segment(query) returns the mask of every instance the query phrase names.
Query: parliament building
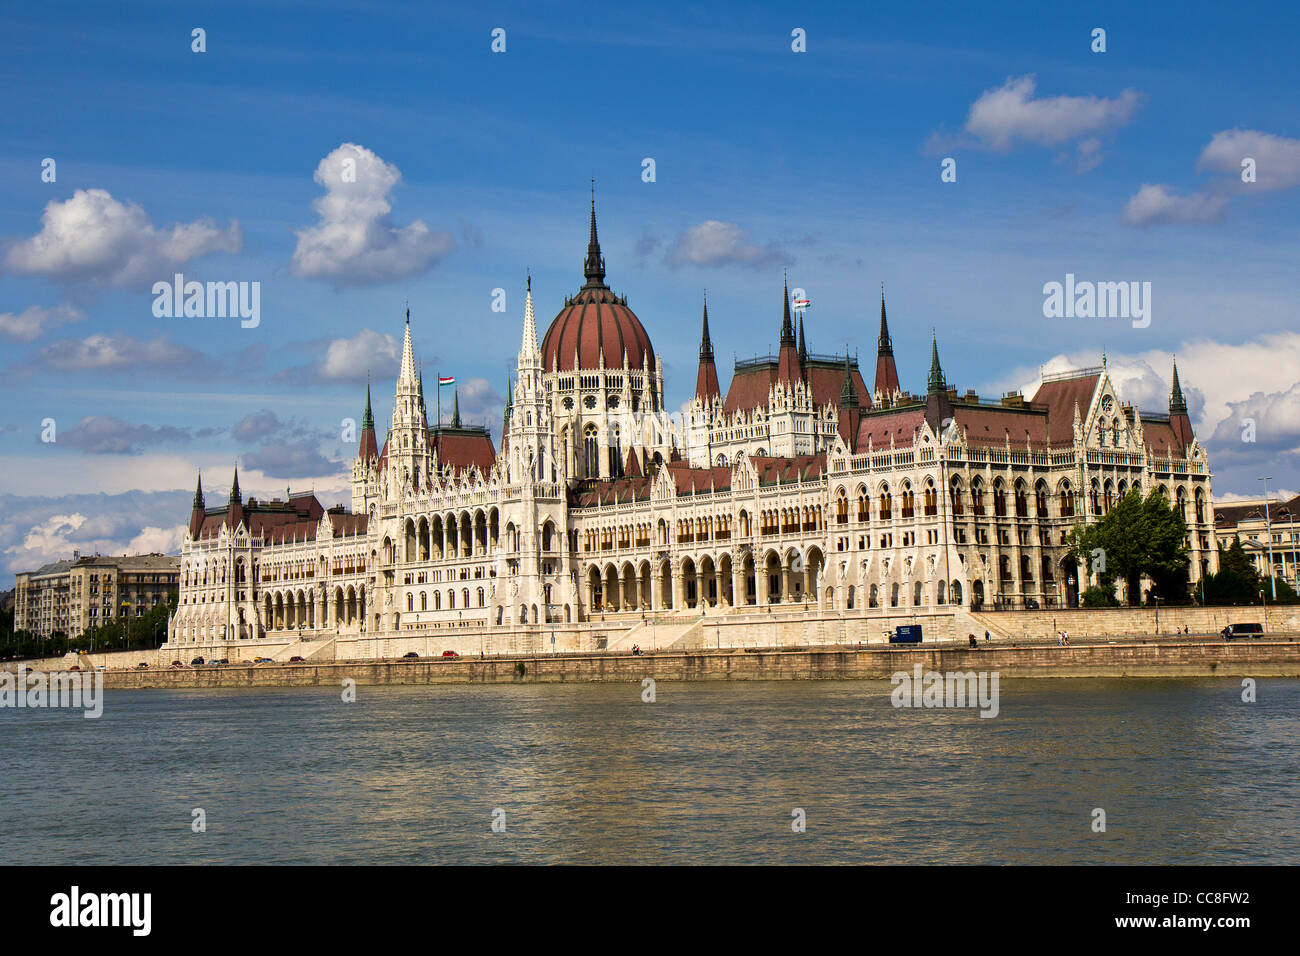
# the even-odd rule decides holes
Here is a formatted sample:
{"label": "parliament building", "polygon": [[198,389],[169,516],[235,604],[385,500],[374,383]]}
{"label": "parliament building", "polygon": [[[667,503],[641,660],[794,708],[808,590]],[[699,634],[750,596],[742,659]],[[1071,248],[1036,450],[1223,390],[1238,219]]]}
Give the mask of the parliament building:
{"label": "parliament building", "polygon": [[704,304],[695,394],[680,417],[666,410],[663,361],[627,299],[607,286],[593,203],[583,282],[539,337],[529,280],[519,350],[497,447],[488,428],[463,425],[457,407],[448,424],[429,423],[408,311],[391,419],[381,443],[372,412],[369,387],[352,477],[352,509],[326,508],[310,493],[267,501],[242,498],[236,473],[227,501],[210,508],[199,485],[181,557],[179,602],[168,644],[219,644],[273,638],[448,635],[456,628],[546,631],[590,621],[782,612],[884,618],[955,609],[1075,606],[1089,579],[1062,545],[1069,528],[1102,515],[1131,488],[1163,490],[1187,517],[1192,581],[1215,569],[1215,525],[1209,461],[1192,428],[1175,365],[1168,409],[1141,412],[1119,395],[1104,366],[1047,375],[1030,398],[1014,393],[990,402],[948,384],[933,340],[925,387],[913,393],[900,380],[882,294],[875,366],[870,386],[855,357],[812,353],[786,290],[779,311],[779,351],[736,362],[723,392]]}

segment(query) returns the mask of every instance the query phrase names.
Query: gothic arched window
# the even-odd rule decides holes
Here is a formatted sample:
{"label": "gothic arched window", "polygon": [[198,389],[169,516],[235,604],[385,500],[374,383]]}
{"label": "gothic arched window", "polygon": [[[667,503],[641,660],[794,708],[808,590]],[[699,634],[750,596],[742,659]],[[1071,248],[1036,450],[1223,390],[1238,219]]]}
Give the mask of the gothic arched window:
{"label": "gothic arched window", "polygon": [[597,477],[599,472],[597,426],[589,423],[584,430],[584,472],[586,477]]}

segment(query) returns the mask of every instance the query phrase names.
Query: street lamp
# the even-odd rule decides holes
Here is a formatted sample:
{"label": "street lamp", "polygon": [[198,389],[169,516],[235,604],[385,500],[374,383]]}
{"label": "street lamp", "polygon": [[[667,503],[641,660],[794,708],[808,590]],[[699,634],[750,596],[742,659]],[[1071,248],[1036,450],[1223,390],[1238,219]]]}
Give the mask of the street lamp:
{"label": "street lamp", "polygon": [[1265,496],[1265,512],[1266,536],[1268,543],[1268,573],[1271,583],[1272,597],[1276,602],[1276,579],[1273,568],[1273,555],[1271,531],[1271,521],[1267,481],[1273,476],[1263,476],[1257,479],[1264,482]]}

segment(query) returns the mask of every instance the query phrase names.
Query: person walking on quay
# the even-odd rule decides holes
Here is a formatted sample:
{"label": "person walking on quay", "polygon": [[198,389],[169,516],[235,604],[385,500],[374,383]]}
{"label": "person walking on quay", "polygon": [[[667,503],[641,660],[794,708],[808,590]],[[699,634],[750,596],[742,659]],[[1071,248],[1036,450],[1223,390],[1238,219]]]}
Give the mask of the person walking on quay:
{"label": "person walking on quay", "polygon": [[990,633],[987,629],[984,637],[985,643],[989,643],[991,639]]}

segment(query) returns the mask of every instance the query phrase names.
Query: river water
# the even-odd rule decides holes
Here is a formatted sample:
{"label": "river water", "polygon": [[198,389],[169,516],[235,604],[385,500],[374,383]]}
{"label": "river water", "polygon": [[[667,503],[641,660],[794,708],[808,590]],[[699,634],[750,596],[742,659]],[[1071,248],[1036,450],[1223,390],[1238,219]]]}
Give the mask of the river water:
{"label": "river water", "polygon": [[[970,709],[895,709],[887,682],[658,683],[654,703],[643,702],[640,684],[360,687],[352,704],[333,688],[107,691],[102,718],[86,721],[79,711],[0,709],[0,742],[6,767],[0,798],[0,863],[172,863],[1186,863],[1300,863],[1300,680],[1260,679],[1255,703],[1243,703],[1240,680],[1042,680],[1001,681],[999,714],[990,720]],[[1097,808],[1105,812],[1106,832],[1093,832]],[[206,819],[205,833],[191,827],[198,807]],[[791,828],[799,810],[807,822],[804,833]]]}

